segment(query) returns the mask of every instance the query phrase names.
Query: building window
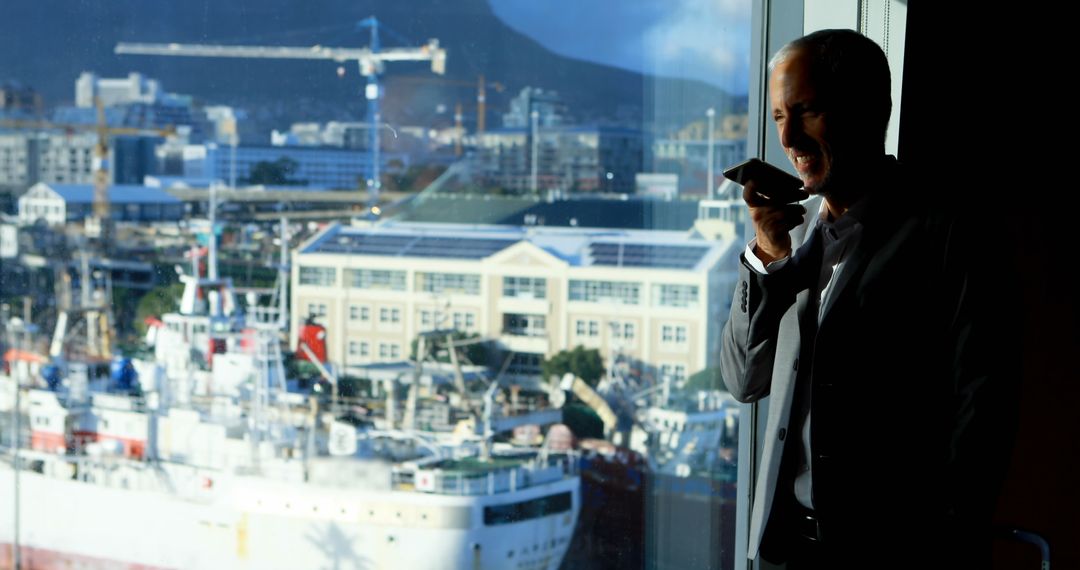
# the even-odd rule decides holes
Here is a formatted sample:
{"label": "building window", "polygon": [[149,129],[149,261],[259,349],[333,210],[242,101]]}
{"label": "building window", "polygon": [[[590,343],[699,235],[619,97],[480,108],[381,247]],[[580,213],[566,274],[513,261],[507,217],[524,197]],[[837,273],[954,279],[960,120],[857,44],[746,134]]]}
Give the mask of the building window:
{"label": "building window", "polygon": [[503,315],[503,330],[504,334],[516,336],[539,337],[547,337],[546,324],[546,318],[544,315],[522,314],[508,313]]}
{"label": "building window", "polygon": [[469,330],[475,328],[475,317],[473,313],[467,312],[455,312],[453,315],[453,324],[455,330]]}
{"label": "building window", "polygon": [[632,322],[609,321],[609,329],[613,339],[620,339],[630,341],[634,340],[635,336],[635,328]]}
{"label": "building window", "polygon": [[448,315],[439,310],[429,311],[431,310],[422,310],[420,314],[421,320],[421,330],[435,330],[444,325],[444,322]]}
{"label": "building window", "polygon": [[353,288],[385,290],[406,291],[406,272],[393,270],[351,269],[346,269],[345,273],[347,285]]}
{"label": "building window", "polygon": [[400,323],[401,313],[399,308],[392,308],[382,307],[380,310],[380,323]]}
{"label": "building window", "polygon": [[506,297],[528,299],[546,299],[546,279],[541,277],[516,277],[508,276],[503,278],[503,296]]}
{"label": "building window", "polygon": [[681,345],[687,343],[687,327],[683,325],[663,325],[661,331],[661,341],[666,344],[674,344]]}
{"label": "building window", "polygon": [[299,271],[299,285],[334,286],[336,279],[336,270],[331,267],[305,266],[300,266]]}
{"label": "building window", "polygon": [[694,308],[698,307],[699,299],[699,287],[695,285],[669,284],[659,284],[653,286],[652,290],[653,294],[653,306],[685,308]]}
{"label": "building window", "polygon": [[323,303],[307,303],[307,313],[309,317],[320,318],[327,316],[327,305]]}
{"label": "building window", "polygon": [[575,326],[575,330],[578,336],[586,337],[599,337],[600,323],[596,320],[577,320]]}
{"label": "building window", "polygon": [[686,366],[682,364],[662,364],[660,370],[660,378],[662,382],[669,379],[674,383],[679,384],[683,383],[686,379]]}
{"label": "building window", "polygon": [[365,305],[350,305],[349,310],[349,320],[351,321],[370,322],[370,308]]}
{"label": "building window", "polygon": [[634,282],[603,281],[589,280],[577,280],[571,279],[569,285],[569,300],[599,303],[609,303],[629,305],[638,305],[640,301],[640,292],[641,284]]}
{"label": "building window", "polygon": [[367,343],[359,341],[348,341],[348,356],[362,356],[366,355],[366,347]]}
{"label": "building window", "polygon": [[440,294],[455,294],[480,295],[480,276],[474,274],[417,272],[416,277],[416,290],[429,293]]}
{"label": "building window", "polygon": [[392,359],[400,359],[401,350],[400,345],[385,343],[379,343],[379,358],[383,360]]}
{"label": "building window", "polygon": [[515,352],[512,357],[507,369],[507,373],[513,376],[517,375],[526,376],[536,376],[541,374],[542,369],[543,355],[539,354]]}

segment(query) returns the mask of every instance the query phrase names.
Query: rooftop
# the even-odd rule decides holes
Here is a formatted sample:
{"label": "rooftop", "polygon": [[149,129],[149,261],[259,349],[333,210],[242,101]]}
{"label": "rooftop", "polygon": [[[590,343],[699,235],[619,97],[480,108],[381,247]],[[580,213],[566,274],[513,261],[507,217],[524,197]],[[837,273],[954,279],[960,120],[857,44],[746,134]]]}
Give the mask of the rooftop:
{"label": "rooftop", "polygon": [[728,241],[708,241],[690,236],[687,232],[612,229],[450,224],[387,221],[367,229],[333,224],[301,248],[301,254],[333,254],[448,259],[482,260],[522,241],[528,242],[572,266],[580,267],[597,266],[690,270],[702,271],[714,266],[733,244]]}
{"label": "rooftop", "polygon": [[[119,204],[153,203],[170,204],[178,204],[182,202],[161,188],[138,185],[111,185],[107,188],[110,203]],[[45,185],[68,203],[93,203],[94,186],[89,184],[47,184]]]}

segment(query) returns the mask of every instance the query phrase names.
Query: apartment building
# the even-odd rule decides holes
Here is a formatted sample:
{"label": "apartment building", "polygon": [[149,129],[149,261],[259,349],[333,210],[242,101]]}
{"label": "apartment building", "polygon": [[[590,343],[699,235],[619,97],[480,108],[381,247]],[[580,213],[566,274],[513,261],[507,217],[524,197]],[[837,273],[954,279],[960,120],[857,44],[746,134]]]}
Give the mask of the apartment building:
{"label": "apartment building", "polygon": [[350,366],[409,358],[410,342],[422,331],[451,328],[488,337],[515,354],[509,374],[535,377],[543,358],[578,345],[598,349],[605,359],[618,354],[643,363],[645,373],[667,375],[678,381],[716,362],[715,347],[729,308],[739,248],[731,241],[709,241],[685,232],[506,226],[466,226],[446,224],[391,222],[369,227],[330,226],[294,251],[292,270],[292,331],[310,315],[327,327],[329,360]]}

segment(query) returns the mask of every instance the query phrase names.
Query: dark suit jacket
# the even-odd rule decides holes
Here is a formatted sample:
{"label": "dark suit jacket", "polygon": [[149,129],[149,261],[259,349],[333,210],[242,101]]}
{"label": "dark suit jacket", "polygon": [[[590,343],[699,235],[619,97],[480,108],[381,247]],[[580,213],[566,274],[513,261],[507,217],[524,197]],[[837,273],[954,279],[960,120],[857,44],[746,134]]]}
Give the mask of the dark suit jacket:
{"label": "dark suit jacket", "polygon": [[754,499],[750,557],[760,550],[767,559],[783,559],[790,530],[784,526],[786,509],[792,506],[793,446],[800,445],[797,435],[786,437],[797,382],[811,382],[813,500],[827,543],[856,566],[867,557],[885,556],[890,565],[945,563],[936,550],[947,547],[959,562],[977,555],[1010,452],[1019,348],[1007,341],[1013,315],[995,313],[995,292],[1012,290],[995,280],[992,261],[993,227],[989,222],[976,229],[949,209],[938,209],[932,182],[914,180],[890,157],[868,199],[861,241],[847,259],[831,306],[820,322],[807,312],[808,280],[797,276],[805,271],[810,243],[802,244],[787,266],[772,275],[760,275],[743,262],[731,314],[722,336],[721,366],[726,386],[739,401],[753,401],[772,395]]}

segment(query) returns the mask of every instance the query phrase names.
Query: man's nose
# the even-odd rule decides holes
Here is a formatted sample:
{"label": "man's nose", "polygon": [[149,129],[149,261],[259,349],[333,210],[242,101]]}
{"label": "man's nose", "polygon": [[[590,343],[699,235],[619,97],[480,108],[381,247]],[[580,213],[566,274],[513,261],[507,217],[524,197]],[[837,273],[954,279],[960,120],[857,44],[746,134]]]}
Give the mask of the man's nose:
{"label": "man's nose", "polygon": [[798,122],[796,121],[787,120],[782,122],[778,123],[778,132],[781,145],[786,148],[791,148],[798,139],[800,132],[798,129]]}

